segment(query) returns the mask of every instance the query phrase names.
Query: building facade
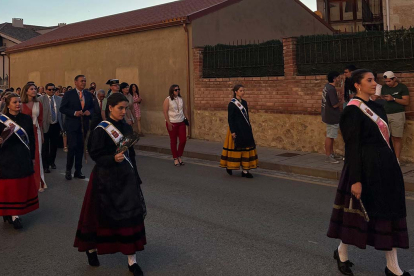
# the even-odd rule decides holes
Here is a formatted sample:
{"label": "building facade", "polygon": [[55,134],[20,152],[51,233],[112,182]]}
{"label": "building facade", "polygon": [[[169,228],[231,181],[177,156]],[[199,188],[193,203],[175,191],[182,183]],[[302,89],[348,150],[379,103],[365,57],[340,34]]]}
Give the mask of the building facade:
{"label": "building facade", "polygon": [[409,28],[414,25],[414,18],[412,15],[414,12],[414,1],[410,0],[317,0],[317,9],[320,14],[322,14],[322,18],[327,22],[335,29],[342,32],[355,32],[367,30],[391,30],[403,28]]}
{"label": "building facade", "polygon": [[8,87],[9,83],[9,58],[6,54],[7,48],[10,48],[25,41],[40,35],[54,30],[58,26],[51,27],[47,27],[28,25],[23,24],[23,19],[17,18],[13,18],[11,23],[4,23],[0,24],[0,87]]}

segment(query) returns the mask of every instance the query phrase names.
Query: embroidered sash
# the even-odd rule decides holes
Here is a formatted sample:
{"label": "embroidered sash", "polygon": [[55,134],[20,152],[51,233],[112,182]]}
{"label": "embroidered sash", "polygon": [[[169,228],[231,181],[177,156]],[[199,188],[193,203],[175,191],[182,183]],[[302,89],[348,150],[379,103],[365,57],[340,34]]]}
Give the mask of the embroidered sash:
{"label": "embroidered sash", "polygon": [[[100,128],[104,129],[111,138],[117,147],[124,136],[123,135],[113,124],[107,121],[101,121],[96,128],[100,127]],[[123,155],[124,155],[125,159],[130,165],[133,169],[134,168],[129,158],[129,154],[127,150]]]}
{"label": "embroidered sash", "polygon": [[250,126],[250,124],[248,116],[247,111],[243,105],[235,98],[234,97],[231,101],[232,103],[236,105],[241,112],[246,121],[249,126]]}
{"label": "embroidered sash", "polygon": [[389,128],[387,124],[384,120],[368,107],[365,103],[358,99],[352,99],[348,104],[348,106],[352,105],[356,106],[367,116],[375,123],[376,123],[384,140],[385,140],[390,149],[391,149],[390,143],[389,138],[390,140],[390,133]]}
{"label": "embroidered sash", "polygon": [[13,127],[14,125],[14,131],[13,131],[16,135],[26,147],[30,150],[30,144],[28,136],[25,130],[15,122],[5,115],[3,114],[4,115],[0,115],[0,122],[3,124],[7,127]]}

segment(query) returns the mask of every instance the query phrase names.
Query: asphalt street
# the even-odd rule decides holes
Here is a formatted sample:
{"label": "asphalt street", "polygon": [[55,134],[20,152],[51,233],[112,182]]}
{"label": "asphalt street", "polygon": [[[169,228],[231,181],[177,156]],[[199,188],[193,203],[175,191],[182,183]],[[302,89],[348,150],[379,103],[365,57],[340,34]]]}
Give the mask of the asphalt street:
{"label": "asphalt street", "polygon": [[[174,168],[172,158],[164,155],[141,152],[137,157],[137,163],[143,183],[142,187],[148,208],[146,227],[148,243],[145,250],[137,254],[137,260],[146,275],[186,275],[190,276],[213,275],[307,275],[340,276],[332,255],[339,241],[327,238],[326,234],[336,189],[336,183],[328,180],[285,174],[262,170],[253,171],[255,179],[240,178],[239,173],[230,176],[214,162],[185,158],[186,166]],[[88,267],[86,253],[80,253],[73,246],[77,223],[88,181],[75,179],[67,182],[64,177],[65,154],[59,149],[57,165],[58,169],[47,175],[46,181],[49,188],[40,195],[40,209],[21,218],[25,229],[18,231],[0,221],[0,276],[5,275],[131,275],[127,268],[127,258],[121,254],[99,256],[101,266],[97,268]],[[384,275],[385,253],[372,249],[362,250],[350,247],[349,258],[355,265],[354,274],[360,276],[373,276]],[[414,275],[414,197],[407,198],[408,222],[411,250],[399,250],[400,266]],[[90,175],[93,164],[91,160],[83,168],[84,175]]]}

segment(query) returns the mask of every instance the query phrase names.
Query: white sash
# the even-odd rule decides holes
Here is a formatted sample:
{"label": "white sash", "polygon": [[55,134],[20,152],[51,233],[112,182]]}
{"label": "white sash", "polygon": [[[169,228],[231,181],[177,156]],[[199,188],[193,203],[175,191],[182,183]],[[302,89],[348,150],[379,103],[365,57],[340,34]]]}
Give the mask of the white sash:
{"label": "white sash", "polygon": [[39,102],[35,102],[33,103],[32,112],[32,118],[33,124],[36,128],[38,132],[34,134],[37,135],[38,144],[38,148],[35,150],[38,150],[39,154],[40,172],[41,181],[43,182],[44,186],[43,188],[47,188],[46,181],[45,183],[44,170],[42,160],[42,146],[41,129],[39,125],[38,117],[40,114],[40,104]]}
{"label": "white sash", "polygon": [[234,97],[231,101],[232,103],[236,105],[239,110],[240,110],[248,125],[250,126],[250,123],[248,117],[247,111],[243,105],[235,98]]}
{"label": "white sash", "polygon": [[30,150],[29,139],[27,134],[25,130],[15,122],[5,115],[4,114],[0,116],[0,122],[3,123],[6,127],[10,127],[14,126],[14,133],[29,150]]}
{"label": "white sash", "polygon": [[[102,122],[98,124],[97,129],[99,127],[105,130],[106,132],[111,138],[117,147],[124,136],[123,135],[113,124],[108,121],[102,121]],[[124,156],[126,161],[130,164],[132,168],[134,168],[128,156],[128,152],[125,156],[125,152],[123,155]]]}

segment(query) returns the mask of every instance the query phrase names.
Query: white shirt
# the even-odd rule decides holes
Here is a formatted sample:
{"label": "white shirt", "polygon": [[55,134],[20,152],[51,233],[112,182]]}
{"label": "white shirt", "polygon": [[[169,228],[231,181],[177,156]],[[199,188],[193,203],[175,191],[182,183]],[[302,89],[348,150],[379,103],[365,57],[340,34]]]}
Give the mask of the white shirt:
{"label": "white shirt", "polygon": [[173,100],[169,97],[166,98],[169,100],[169,108],[168,113],[169,119],[171,123],[180,123],[184,121],[185,117],[183,111],[183,101],[181,97],[178,97]]}
{"label": "white shirt", "polygon": [[377,84],[376,88],[376,92],[375,95],[377,96],[381,96],[382,85],[378,84]]}

